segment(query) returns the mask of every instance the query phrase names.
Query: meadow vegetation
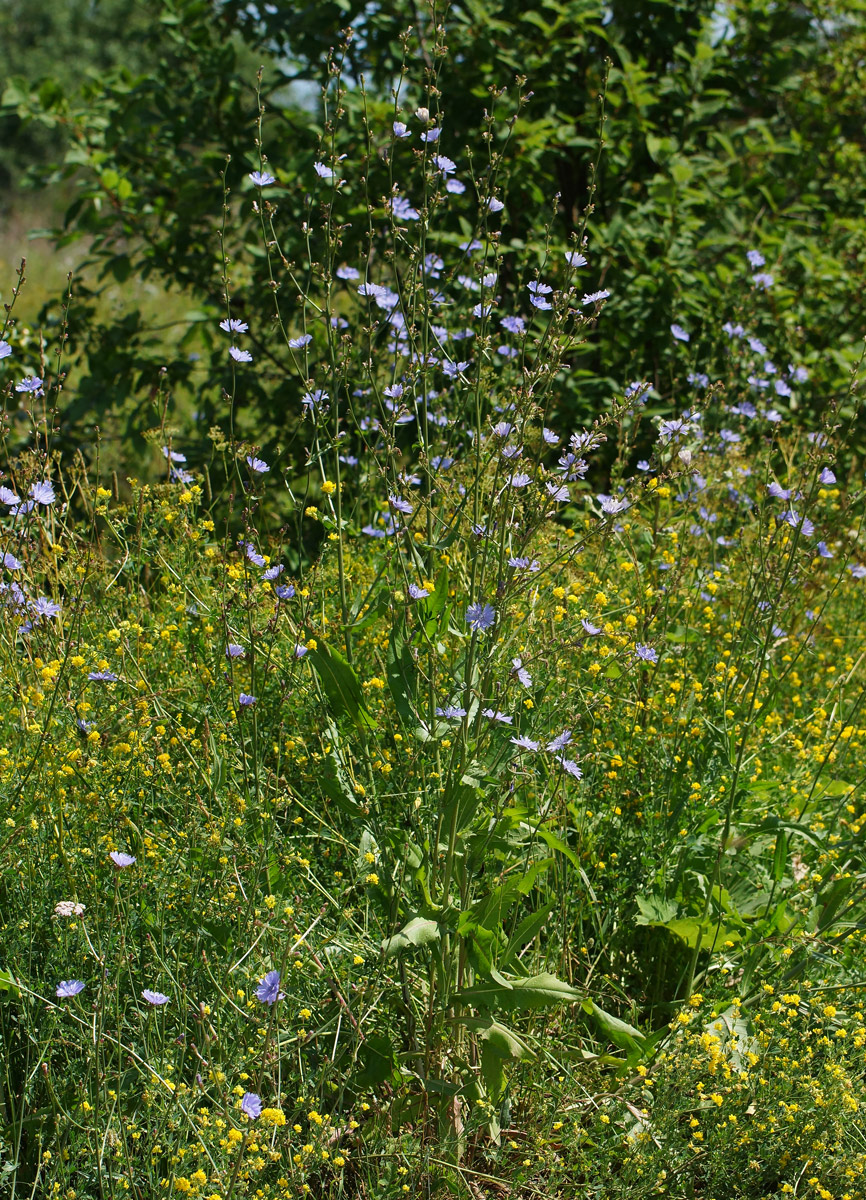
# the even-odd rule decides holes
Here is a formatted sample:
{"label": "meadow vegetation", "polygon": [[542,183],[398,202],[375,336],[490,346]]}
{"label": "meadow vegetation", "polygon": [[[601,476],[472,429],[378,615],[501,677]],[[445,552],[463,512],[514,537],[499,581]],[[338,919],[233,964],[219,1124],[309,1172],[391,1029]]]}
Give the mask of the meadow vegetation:
{"label": "meadow vegetation", "polygon": [[[864,748],[866,741],[866,545],[857,358],[840,352],[831,376],[796,320],[796,266],[750,239],[730,254],[717,310],[677,308],[645,348],[640,338],[582,393],[581,357],[630,336],[627,326],[604,336],[619,286],[593,236],[604,140],[602,89],[581,201],[566,241],[555,217],[519,238],[507,191],[529,97],[525,83],[491,95],[471,154],[451,138],[441,102],[448,54],[443,29],[434,30],[426,76],[409,33],[389,109],[346,72],[351,38],[328,58],[320,141],[297,177],[270,151],[270,114],[258,93],[247,161],[222,163],[216,210],[220,312],[201,309],[202,343],[221,371],[204,432],[169,367],[154,375],[135,415],[147,455],[103,458],[102,442],[73,445],[66,396],[75,387],[74,288],[44,335],[17,321],[13,297],[2,334],[0,828],[0,1194],[12,1197],[393,1200],[401,1197],[861,1199],[866,1194]],[[232,231],[258,226],[257,244]]]}

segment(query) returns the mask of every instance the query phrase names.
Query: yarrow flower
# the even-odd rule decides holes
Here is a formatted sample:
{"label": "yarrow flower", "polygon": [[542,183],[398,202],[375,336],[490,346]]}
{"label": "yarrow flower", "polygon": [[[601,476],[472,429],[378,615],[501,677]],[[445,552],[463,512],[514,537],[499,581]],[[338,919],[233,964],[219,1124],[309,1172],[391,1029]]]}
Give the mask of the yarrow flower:
{"label": "yarrow flower", "polygon": [[256,995],[260,1002],[266,1005],[271,1006],[280,999],[284,998],[285,994],[280,991],[281,976],[279,971],[272,970],[262,978],[256,990]]}
{"label": "yarrow flower", "polygon": [[485,632],[491,628],[495,622],[496,612],[491,604],[478,601],[468,607],[465,618],[473,632]]}
{"label": "yarrow flower", "polygon": [[114,865],[119,869],[124,869],[136,864],[136,857],[121,851],[113,851],[109,853],[109,857]]}
{"label": "yarrow flower", "polygon": [[86,905],[72,901],[60,901],[55,905],[54,912],[55,916],[64,918],[79,917],[83,915]]}
{"label": "yarrow flower", "polygon": [[160,992],[147,989],[142,990],[142,997],[146,1002],[155,1007],[159,1007],[169,1003],[170,997]]}
{"label": "yarrow flower", "polygon": [[78,980],[70,980],[66,981],[62,981],[57,985],[55,994],[59,998],[70,998],[76,996],[85,988],[85,982]]}

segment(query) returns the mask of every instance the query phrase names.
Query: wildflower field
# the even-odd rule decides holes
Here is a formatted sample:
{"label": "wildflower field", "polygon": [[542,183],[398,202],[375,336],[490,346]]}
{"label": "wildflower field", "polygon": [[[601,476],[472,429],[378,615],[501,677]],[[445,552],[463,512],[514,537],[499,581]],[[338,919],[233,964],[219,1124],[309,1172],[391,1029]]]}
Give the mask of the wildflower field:
{"label": "wildflower field", "polygon": [[[477,1200],[866,1198],[866,774],[866,547],[858,351],[827,365],[806,338],[772,224],[728,255],[724,304],[697,316],[685,303],[665,326],[663,361],[631,345],[629,378],[594,378],[592,410],[579,414],[583,360],[616,310],[617,276],[597,269],[592,220],[604,140],[603,88],[578,226],[563,240],[555,223],[521,240],[509,225],[510,137],[532,110],[525,81],[490,95],[473,151],[448,138],[446,32],[437,27],[426,72],[407,33],[402,72],[387,103],[346,77],[346,42],[327,59],[319,145],[299,177],[270,155],[261,76],[246,161],[223,163],[212,222],[223,305],[196,317],[221,362],[221,386],[191,415],[195,387],[157,371],[138,405],[146,429],[135,456],[72,437],[67,394],[86,365],[76,348],[74,282],[53,327],[18,320],[25,267],[7,304],[1,342],[0,633],[0,1197],[393,1200],[405,1195]],[[286,248],[283,207],[301,207],[303,239]],[[254,318],[245,298],[255,291],[271,308]],[[239,221],[258,227],[258,241],[234,237]]]}

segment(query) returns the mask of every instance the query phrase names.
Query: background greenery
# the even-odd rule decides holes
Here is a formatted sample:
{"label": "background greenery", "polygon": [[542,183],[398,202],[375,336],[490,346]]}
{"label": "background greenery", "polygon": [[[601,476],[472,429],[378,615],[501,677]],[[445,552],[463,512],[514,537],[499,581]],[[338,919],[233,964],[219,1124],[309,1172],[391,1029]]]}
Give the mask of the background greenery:
{"label": "background greenery", "polygon": [[[862,57],[866,38],[863,0],[781,5],[765,2],[547,0],[534,6],[491,0],[425,7],[400,0],[383,6],[350,2],[301,4],[279,0],[262,6],[189,0],[134,5],[43,3],[2,5],[4,173],[19,211],[38,204],[60,213],[54,245],[83,266],[69,318],[69,348],[78,365],[61,416],[64,436],[90,453],[97,423],[116,466],[131,451],[140,457],[150,412],[143,404],[164,365],[188,427],[195,412],[202,438],[219,409],[225,371],[201,322],[223,309],[222,265],[216,233],[222,219],[222,170],[229,155],[230,252],[253,251],[255,217],[233,202],[246,169],[257,164],[255,70],[263,64],[266,152],[287,187],[280,199],[280,235],[286,259],[301,258],[310,155],[326,134],[318,94],[328,55],[350,24],[357,30],[347,49],[341,149],[357,159],[364,152],[361,110],[385,126],[404,53],[399,35],[413,25],[449,144],[481,156],[478,125],[485,109],[515,104],[518,73],[534,94],[511,132],[502,241],[532,263],[582,225],[599,125],[599,96],[607,76],[604,140],[588,226],[598,287],[613,283],[609,320],[577,352],[558,386],[558,405],[571,417],[594,413],[641,366],[669,407],[688,403],[673,375],[669,325],[676,320],[690,329],[696,367],[712,374],[721,354],[718,311],[736,315],[743,248],[758,247],[783,281],[773,289],[774,326],[784,341],[807,347],[812,383],[796,402],[813,410],[845,379],[864,325],[864,173]],[[251,323],[270,313],[270,296],[250,272],[233,281],[237,298]],[[59,279],[42,295],[39,276],[53,266],[45,255],[31,281],[45,307],[24,314],[47,330],[59,323]],[[250,400],[264,441],[284,434],[281,411],[263,389]],[[364,232],[359,220],[343,233],[346,260],[356,261]],[[447,60],[436,51],[433,28],[444,23]],[[411,81],[421,102],[420,75]]]}

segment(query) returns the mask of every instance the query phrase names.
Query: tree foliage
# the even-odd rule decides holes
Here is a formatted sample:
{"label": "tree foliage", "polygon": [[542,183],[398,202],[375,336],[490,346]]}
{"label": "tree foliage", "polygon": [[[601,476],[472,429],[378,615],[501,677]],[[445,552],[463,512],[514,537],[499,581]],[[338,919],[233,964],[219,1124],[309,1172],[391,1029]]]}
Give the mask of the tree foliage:
{"label": "tree foliage", "polygon": [[[714,314],[730,301],[745,250],[754,247],[784,269],[785,285],[773,289],[774,329],[763,331],[778,346],[809,347],[814,389],[799,402],[819,409],[827,391],[841,387],[864,327],[863,272],[866,192],[859,65],[866,43],[862,0],[777,5],[768,0],[736,0],[721,6],[706,0],[546,0],[530,7],[512,0],[467,0],[453,4],[296,3],[282,0],[260,7],[203,0],[163,0],[132,26],[139,55],[88,76],[77,92],[58,70],[54,82],[12,79],[4,92],[5,111],[31,126],[51,123],[67,134],[62,172],[79,190],[58,237],[86,237],[105,277],[133,283],[154,276],[189,295],[198,361],[179,355],[169,365],[172,382],[195,392],[198,413],[208,422],[219,408],[224,373],[196,319],[223,311],[224,282],[218,234],[223,215],[222,170],[226,163],[227,202],[235,231],[226,253],[251,247],[258,220],[241,186],[248,170],[259,165],[254,62],[267,63],[262,86],[267,160],[281,173],[280,224],[286,262],[302,253],[310,165],[323,142],[365,166],[370,184],[388,182],[366,142],[370,128],[386,129],[395,115],[392,90],[412,63],[411,82],[403,82],[399,100],[408,112],[421,103],[440,115],[444,144],[478,162],[488,157],[475,132],[484,110],[516,108],[515,77],[524,77],[533,97],[512,128],[501,122],[493,138],[509,139],[502,242],[522,251],[528,269],[542,264],[548,247],[582,230],[592,185],[589,288],[608,287],[614,316],[577,354],[559,388],[559,404],[577,414],[597,410],[640,362],[653,364],[653,385],[669,406],[688,403],[671,354],[669,327],[674,320],[690,328],[696,370],[713,373],[724,347]],[[130,378],[137,396],[152,386],[164,352],[141,330],[95,318],[95,297],[85,292],[71,311],[72,345],[89,365],[70,400],[67,425],[73,439],[128,400]],[[335,52],[344,58],[343,118],[325,117],[316,91]],[[249,272],[232,281],[249,317],[265,319],[272,309],[266,281]],[[250,399],[273,437],[279,432],[281,403],[264,389]],[[347,261],[363,256],[366,222],[359,219],[342,234]],[[447,54],[436,48],[436,27],[444,25]],[[603,95],[604,151],[597,153]]]}

